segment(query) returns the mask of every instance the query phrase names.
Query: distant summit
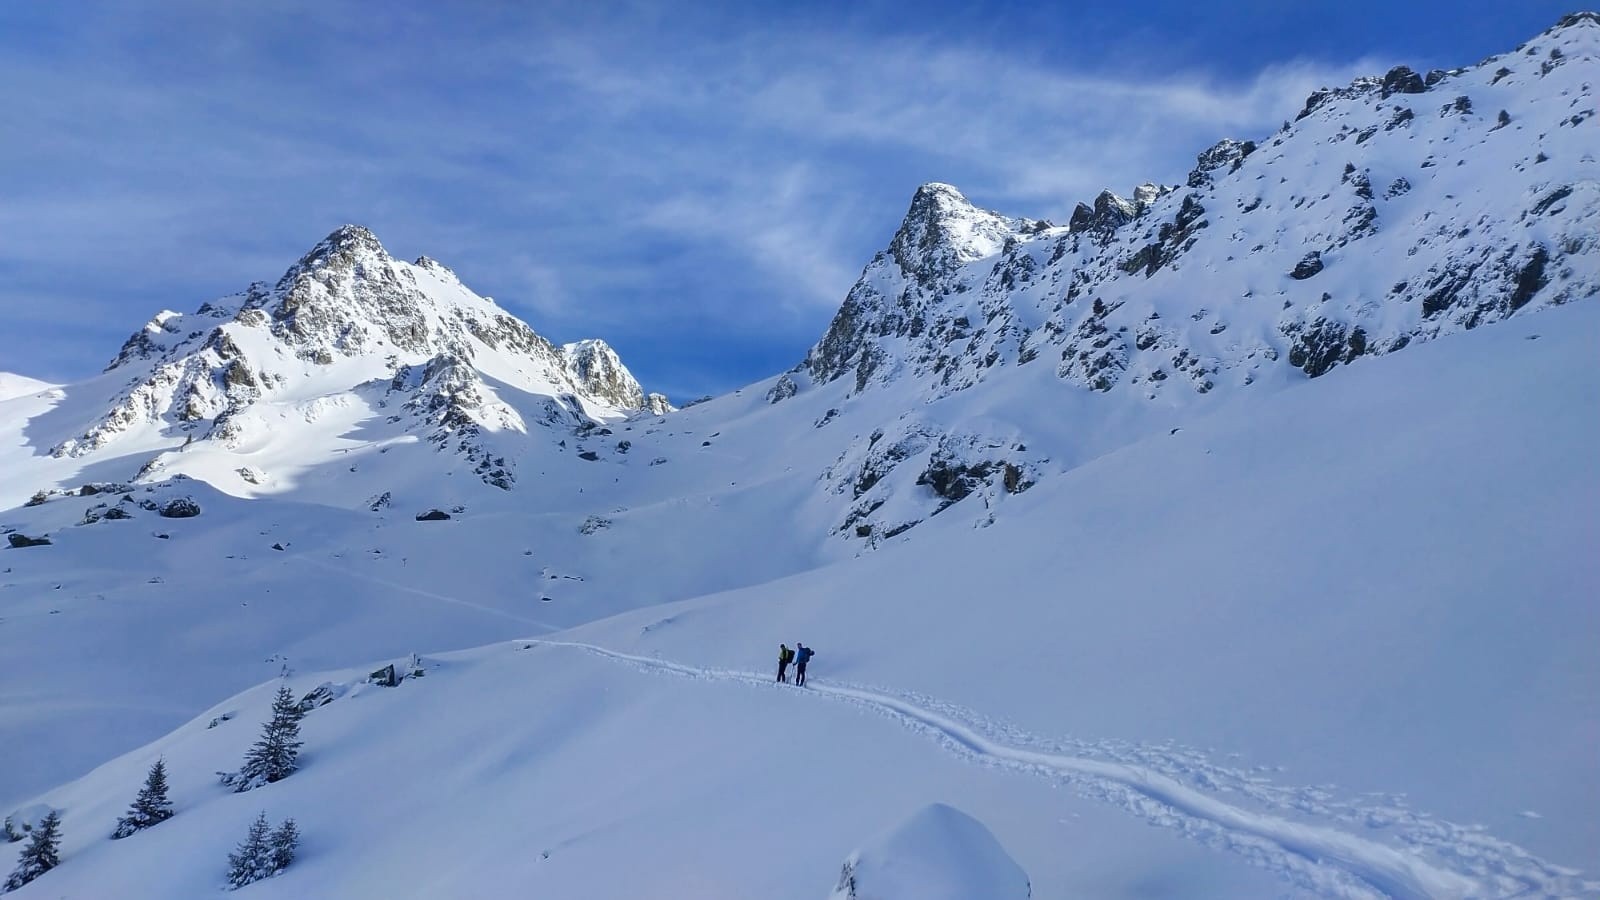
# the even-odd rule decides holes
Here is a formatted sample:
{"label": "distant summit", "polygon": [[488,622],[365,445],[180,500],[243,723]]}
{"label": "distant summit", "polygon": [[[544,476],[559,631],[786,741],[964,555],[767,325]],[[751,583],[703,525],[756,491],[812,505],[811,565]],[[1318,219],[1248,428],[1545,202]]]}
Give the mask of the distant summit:
{"label": "distant summit", "polygon": [[[367,408],[382,424],[374,433],[413,434],[464,457],[485,482],[507,489],[516,481],[514,455],[495,447],[499,435],[528,432],[533,425],[566,429],[592,426],[647,410],[670,410],[664,397],[646,394],[609,345],[595,339],[557,348],[519,319],[464,286],[448,268],[426,256],[411,264],[393,258],[368,228],[345,224],[317,243],[273,284],[255,283],[242,293],[207,303],[189,315],[164,310],[128,339],[106,370],[103,405],[51,448],[56,456],[82,457],[125,445],[155,450],[138,471],[143,478],[183,471],[182,459],[159,448],[215,446],[226,451],[274,444],[338,411]],[[315,455],[315,440],[300,447]]]}

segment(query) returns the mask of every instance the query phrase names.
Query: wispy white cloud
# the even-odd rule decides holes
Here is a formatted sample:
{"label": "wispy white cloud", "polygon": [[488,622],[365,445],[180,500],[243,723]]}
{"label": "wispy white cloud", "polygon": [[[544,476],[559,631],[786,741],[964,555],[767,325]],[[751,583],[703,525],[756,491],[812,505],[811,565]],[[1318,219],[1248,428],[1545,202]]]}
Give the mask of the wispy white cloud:
{"label": "wispy white cloud", "polygon": [[[865,34],[823,19],[698,31],[641,7],[600,25],[581,9],[490,4],[377,18],[314,2],[295,9],[172,4],[148,19],[122,10],[61,24],[60,51],[0,52],[0,102],[7,108],[12,139],[0,144],[0,273],[22,273],[0,285],[0,325],[39,327],[15,311],[31,292],[97,298],[96,312],[123,333],[162,306],[186,306],[274,275],[331,228],[347,220],[371,225],[396,253],[432,255],[557,339],[596,335],[644,348],[635,370],[685,382],[705,376],[668,359],[687,340],[735,340],[769,349],[760,368],[726,369],[717,389],[788,366],[820,332],[864,262],[887,241],[918,182],[955,182],[976,201],[1011,213],[1059,218],[1104,186],[1125,190],[1141,180],[1180,180],[1198,151],[1222,136],[1260,137],[1294,114],[1308,90],[1381,67],[1367,60],[1330,64],[1291,60],[1242,76],[1197,69],[1154,76],[977,42]],[[93,371],[113,348],[84,345],[81,371]],[[70,374],[68,363],[48,361],[52,377]],[[76,327],[61,303],[60,334]]]}

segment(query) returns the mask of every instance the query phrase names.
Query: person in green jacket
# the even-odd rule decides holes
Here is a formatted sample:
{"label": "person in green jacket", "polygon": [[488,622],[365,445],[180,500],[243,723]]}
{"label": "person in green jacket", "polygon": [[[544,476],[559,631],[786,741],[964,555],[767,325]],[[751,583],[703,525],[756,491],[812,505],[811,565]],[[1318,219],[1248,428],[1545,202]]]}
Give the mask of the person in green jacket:
{"label": "person in green jacket", "polygon": [[787,682],[786,670],[789,664],[794,658],[795,652],[783,644],[780,644],[780,649],[778,661],[778,667],[777,682]]}

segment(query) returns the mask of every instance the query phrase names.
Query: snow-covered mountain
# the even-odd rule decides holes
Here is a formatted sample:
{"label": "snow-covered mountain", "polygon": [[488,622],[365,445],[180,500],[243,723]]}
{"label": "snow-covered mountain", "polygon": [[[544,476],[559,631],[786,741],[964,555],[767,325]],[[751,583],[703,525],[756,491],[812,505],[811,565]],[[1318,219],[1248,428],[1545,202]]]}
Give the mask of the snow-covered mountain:
{"label": "snow-covered mountain", "polygon": [[[1600,332],[1600,184],[1594,172],[1600,16],[1577,13],[1511,53],[1447,73],[1394,72],[1314,94],[1279,134],[1212,146],[1184,184],[1102,194],[1061,226],[979,210],[950,185],[926,184],[807,357],[793,370],[681,411],[643,389],[603,341],[554,345],[430,260],[398,262],[364,228],[339,228],[272,284],[151,321],[97,378],[66,386],[0,379],[0,670],[0,814],[65,810],[65,864],[19,896],[191,896],[218,886],[223,857],[260,808],[301,822],[306,858],[251,890],[264,896],[846,896],[888,882],[974,877],[1038,896],[1600,896],[1600,837],[1590,815],[1597,784],[1592,529],[1600,400],[1587,373]],[[241,796],[215,782],[253,737],[278,677],[312,700],[303,771]],[[179,815],[126,841],[104,839],[145,769],[166,756]],[[818,646],[809,692],[765,685],[778,641]],[[379,687],[367,673],[414,652],[426,676]]]}
{"label": "snow-covered mountain", "polygon": [[137,454],[143,462],[123,480],[150,480],[177,474],[196,475],[234,493],[252,494],[307,467],[306,451],[419,441],[437,448],[496,488],[511,489],[517,478],[518,449],[532,430],[553,428],[563,434],[665,405],[659,396],[648,397],[611,348],[597,339],[557,348],[520,320],[465,287],[450,269],[426,257],[409,264],[391,257],[370,230],[344,225],[311,249],[273,285],[256,283],[242,293],[203,304],[191,315],[163,311],[130,337],[100,378],[66,389],[71,396],[49,439],[49,456],[88,462]]}
{"label": "snow-covered mountain", "polygon": [[[878,484],[908,456],[919,460],[914,484],[940,484],[943,470],[981,470],[990,481],[1034,459],[1016,448],[1026,421],[982,429],[933,420],[923,405],[1028,366],[1050,370],[1067,396],[1085,389],[1107,397],[1072,409],[1073,440],[1087,457],[1156,429],[1150,417],[1213,407],[1249,388],[1256,393],[1324,375],[1335,367],[1529,311],[1591,297],[1600,289],[1600,179],[1596,179],[1595,69],[1600,21],[1577,13],[1517,49],[1469,68],[1418,74],[1405,67],[1313,94],[1278,134],[1256,140],[1223,140],[1202,152],[1183,186],[1141,185],[1128,200],[1107,190],[1061,226],[979,210],[948,184],[921,187],[893,241],[865,269],[824,336],[773,396],[790,397],[804,384],[846,383],[852,396],[887,390],[908,413],[851,453],[842,481]],[[905,514],[883,520],[875,508],[893,492],[886,486],[860,496],[847,521],[892,530],[905,526]]]}

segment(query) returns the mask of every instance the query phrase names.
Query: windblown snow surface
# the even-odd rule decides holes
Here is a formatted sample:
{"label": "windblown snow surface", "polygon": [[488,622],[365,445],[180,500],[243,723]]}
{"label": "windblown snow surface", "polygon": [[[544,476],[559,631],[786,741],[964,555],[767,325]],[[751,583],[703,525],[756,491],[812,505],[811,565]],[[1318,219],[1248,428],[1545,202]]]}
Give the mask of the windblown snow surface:
{"label": "windblown snow surface", "polygon": [[[1257,148],[1227,140],[1204,152],[1187,185],[1104,195],[1064,228],[983,212],[949,186],[927,185],[805,361],[789,372],[679,411],[642,388],[603,341],[553,344],[434,261],[398,262],[366,228],[341,227],[270,285],[150,320],[98,377],[63,386],[0,378],[0,816],[63,811],[63,861],[18,897],[195,898],[222,891],[226,856],[259,812],[299,822],[304,848],[287,872],[243,889],[257,897],[828,897],[854,860],[894,885],[931,858],[1015,894],[1014,862],[1038,897],[1600,897],[1600,465],[1600,302],[1600,183],[1594,175],[1600,16],[1578,14],[1512,52],[1451,73],[1395,72],[1315,95],[1295,123]],[[244,795],[224,789],[282,684],[336,698],[307,715],[300,771]],[[176,817],[121,841],[108,836],[155,758],[167,760]],[[778,643],[817,648],[807,688],[773,683]],[[368,673],[416,652],[426,674],[381,688]],[[22,845],[0,844],[0,873]]]}
{"label": "windblown snow surface", "polygon": [[[1600,392],[1588,374],[1600,333],[1600,305],[1582,304],[1459,336],[1359,366],[1112,453],[1018,497],[991,528],[945,527],[868,556],[756,587],[638,611],[554,635],[528,621],[527,638],[427,659],[428,674],[391,689],[359,684],[367,669],[288,677],[297,693],[329,680],[352,689],[306,718],[304,769],[279,784],[238,796],[215,783],[254,738],[275,682],[227,700],[176,731],[38,799],[66,811],[65,863],[18,896],[202,897],[220,885],[222,859],[259,809],[298,820],[306,837],[302,861],[249,891],[260,897],[517,896],[824,897],[857,844],[931,801],[948,802],[982,820],[1027,872],[1038,896],[1593,896],[1600,845],[1596,819],[1595,507],[1600,491],[1591,450],[1600,433]],[[172,775],[177,817],[125,841],[104,839],[149,763],[161,755]],[[489,589],[467,576],[451,595],[385,583],[396,616],[482,606]],[[373,567],[306,551],[301,583],[340,628],[328,566],[354,585]],[[770,683],[774,645],[798,638],[819,648],[809,689]],[[72,608],[52,616],[48,597],[22,603],[4,625],[70,635]],[[132,645],[161,640],[131,617],[115,630]],[[113,681],[169,677],[156,659]],[[55,652],[93,655],[87,638],[62,637]],[[227,564],[195,554],[194,564],[222,582]]]}

